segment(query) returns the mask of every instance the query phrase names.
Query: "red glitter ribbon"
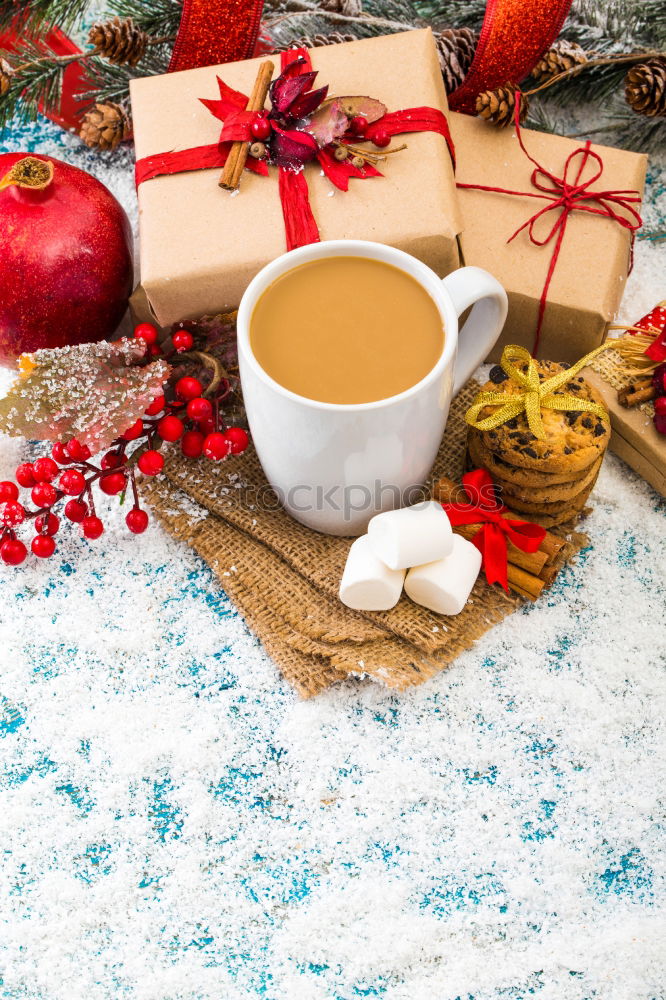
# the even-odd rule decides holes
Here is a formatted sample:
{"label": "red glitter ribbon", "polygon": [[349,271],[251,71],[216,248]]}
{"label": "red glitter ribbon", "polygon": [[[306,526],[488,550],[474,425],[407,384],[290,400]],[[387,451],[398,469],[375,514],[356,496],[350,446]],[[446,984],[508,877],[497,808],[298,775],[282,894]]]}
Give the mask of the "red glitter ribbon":
{"label": "red glitter ribbon", "polygon": [[462,85],[449,96],[449,106],[454,110],[474,115],[476,98],[479,93],[496,88],[509,82],[516,84],[528,75],[540,57],[558,35],[571,4],[571,0],[488,0],[483,25],[470,69]]}
{"label": "red glitter ribbon", "polygon": [[[457,187],[544,200],[548,203],[523,223],[506,242],[511,242],[525,229],[532,244],[542,247],[555,241],[540,301],[532,354],[537,355],[550,284],[557,264],[570,213],[575,210],[609,218],[632,233],[632,237],[642,224],[642,217],[631,205],[641,201],[640,193],[634,189],[616,190],[593,190],[592,187],[602,175],[604,167],[602,157],[591,149],[590,140],[567,156],[561,177],[542,166],[527,150],[524,144],[520,124],[521,93],[517,90],[514,117],[514,123],[520,148],[534,166],[530,180],[535,191],[516,191],[500,187],[458,182]],[[537,222],[553,210],[558,214],[550,229],[540,238],[536,233]],[[584,177],[589,167],[593,172]]]}
{"label": "red glitter ribbon", "polygon": [[453,527],[476,524],[483,525],[472,541],[482,554],[482,562],[488,584],[499,583],[508,593],[508,564],[507,539],[523,552],[533,553],[538,550],[546,534],[545,528],[531,522],[509,519],[502,517],[509,509],[496,500],[493,481],[486,469],[476,469],[462,476],[462,484],[470,502],[466,504],[441,504]]}
{"label": "red glitter ribbon", "polygon": [[184,0],[181,20],[169,67],[171,72],[245,59],[253,55],[259,31],[263,0]]}
{"label": "red glitter ribbon", "polygon": [[[158,176],[223,166],[233,141],[249,141],[251,137],[250,127],[260,113],[247,111],[248,96],[229,87],[218,77],[220,99],[200,99],[212,114],[223,122],[219,143],[173,152],[167,152],[143,158],[136,162],[135,179],[137,186]],[[288,250],[319,241],[319,231],[311,209],[307,184],[303,170],[297,171],[279,167],[279,193],[282,206]],[[368,141],[380,130],[392,136],[408,132],[432,131],[443,136],[455,166],[455,152],[447,120],[441,111],[426,106],[388,113],[368,127],[366,134]],[[369,163],[362,168],[353,166],[351,159],[336,161],[327,148],[318,150],[317,159],[327,178],[340,190],[347,192],[350,178],[367,179],[383,175]],[[281,54],[282,70],[300,58],[299,74],[309,72],[313,69],[306,49],[293,49]],[[247,167],[255,173],[269,175],[266,161],[248,158]]]}

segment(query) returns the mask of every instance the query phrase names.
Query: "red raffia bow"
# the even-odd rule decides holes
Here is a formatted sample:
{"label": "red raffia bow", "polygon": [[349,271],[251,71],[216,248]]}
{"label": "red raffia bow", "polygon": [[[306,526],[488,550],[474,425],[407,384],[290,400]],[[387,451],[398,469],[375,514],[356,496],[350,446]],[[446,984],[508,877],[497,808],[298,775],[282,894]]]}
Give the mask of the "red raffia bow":
{"label": "red raffia bow", "polygon": [[[532,354],[537,355],[550,284],[557,264],[571,211],[581,211],[611,219],[632,233],[632,256],[634,234],[642,226],[642,217],[631,205],[641,201],[640,193],[633,189],[596,191],[591,188],[603,174],[604,164],[600,155],[592,151],[589,140],[567,157],[561,177],[542,166],[527,150],[524,144],[520,124],[520,108],[521,94],[517,90],[514,117],[514,123],[520,148],[535,167],[531,175],[531,184],[538,191],[517,191],[504,188],[477,184],[458,183],[457,187],[545,200],[549,203],[522,224],[506,242],[511,243],[523,230],[527,230],[530,241],[537,246],[545,246],[555,240],[540,301]],[[541,237],[536,234],[536,225],[542,217],[553,211],[558,213],[550,229]],[[593,172],[584,179],[584,174],[590,164]]]}
{"label": "red raffia bow", "polygon": [[[218,100],[200,100],[223,125],[219,141],[214,144],[144,157],[136,163],[135,178],[137,186],[157,176],[224,166],[233,141],[250,141],[250,128],[261,112],[246,112],[247,96],[229,87],[218,77],[220,96]],[[282,206],[288,250],[319,241],[319,231],[311,209],[307,184],[303,169],[294,170],[287,167],[279,167],[279,193]],[[392,136],[410,132],[432,131],[443,136],[455,166],[455,152],[446,117],[439,109],[418,107],[388,113],[367,128],[365,138],[371,141],[378,131]],[[325,147],[318,150],[316,158],[328,179],[340,190],[347,192],[350,178],[366,179],[383,175],[368,162],[363,168],[355,167],[350,160],[336,161],[330,150]],[[293,49],[281,54],[282,71],[300,59],[299,74],[313,71],[307,49]],[[265,161],[248,158],[247,169],[266,177],[269,172]]]}
{"label": "red raffia bow", "polygon": [[533,553],[538,550],[546,534],[546,530],[537,524],[502,517],[509,509],[496,500],[493,480],[486,469],[476,469],[462,476],[462,484],[470,502],[466,504],[441,504],[453,527],[481,523],[482,527],[471,541],[481,551],[487,582],[491,584],[498,583],[508,592],[508,571],[507,538],[523,552]]}

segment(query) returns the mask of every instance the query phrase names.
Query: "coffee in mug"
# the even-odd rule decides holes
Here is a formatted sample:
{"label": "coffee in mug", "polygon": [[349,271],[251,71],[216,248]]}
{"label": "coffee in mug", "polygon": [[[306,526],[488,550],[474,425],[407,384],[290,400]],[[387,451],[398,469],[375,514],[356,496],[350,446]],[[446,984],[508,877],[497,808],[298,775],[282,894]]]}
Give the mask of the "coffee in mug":
{"label": "coffee in mug", "polygon": [[368,403],[393,397],[418,384],[435,366],[443,351],[445,334],[440,309],[421,283],[406,271],[383,261],[361,256],[333,255],[306,262],[280,275],[264,291],[255,305],[250,322],[250,345],[259,364],[281,386],[307,399],[336,404]]}

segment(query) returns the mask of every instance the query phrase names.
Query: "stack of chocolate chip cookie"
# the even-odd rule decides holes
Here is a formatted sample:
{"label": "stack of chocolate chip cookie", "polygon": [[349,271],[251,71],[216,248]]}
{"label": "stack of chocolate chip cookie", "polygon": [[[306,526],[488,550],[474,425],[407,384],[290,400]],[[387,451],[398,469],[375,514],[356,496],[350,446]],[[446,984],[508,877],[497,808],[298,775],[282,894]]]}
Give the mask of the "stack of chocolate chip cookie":
{"label": "stack of chocolate chip cookie", "polygon": [[[471,466],[486,468],[502,491],[502,498],[507,507],[548,528],[563,524],[577,517],[581,513],[594,486],[610,436],[609,419],[585,411],[571,410],[563,411],[542,408],[541,415],[546,435],[546,440],[539,440],[529,428],[525,412],[494,429],[483,431],[470,427],[468,439],[468,453]],[[600,395],[580,376],[574,376],[554,393],[603,404]],[[498,392],[516,394],[523,391],[505,372],[501,366],[497,365],[491,369],[489,382],[483,386],[482,392]],[[551,362],[537,362],[541,382],[565,370],[568,366]],[[479,415],[483,418],[494,412],[489,406]]]}

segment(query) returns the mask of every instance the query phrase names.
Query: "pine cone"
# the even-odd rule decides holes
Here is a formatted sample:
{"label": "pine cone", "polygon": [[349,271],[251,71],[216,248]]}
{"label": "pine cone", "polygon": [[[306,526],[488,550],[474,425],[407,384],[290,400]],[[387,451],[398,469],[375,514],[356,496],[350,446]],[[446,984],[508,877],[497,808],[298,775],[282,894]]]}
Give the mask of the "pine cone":
{"label": "pine cone", "polygon": [[666,117],[666,59],[657,58],[632,66],[625,77],[625,96],[627,102],[634,112],[650,117]]}
{"label": "pine cone", "polygon": [[14,71],[10,64],[5,59],[0,57],[0,97],[4,97],[9,90]]}
{"label": "pine cone", "polygon": [[535,65],[530,75],[539,83],[545,82],[554,76],[578,66],[583,66],[588,60],[588,56],[584,49],[576,43],[570,42],[565,39],[560,39],[554,43]]}
{"label": "pine cone", "polygon": [[[483,92],[476,97],[476,109],[477,115],[499,126],[504,127],[513,122],[516,99],[516,87],[508,82],[504,87],[499,87],[492,91]],[[521,93],[520,112],[520,119],[521,123],[526,119],[529,104],[528,98]]]}
{"label": "pine cone", "polygon": [[135,25],[133,19],[129,17],[121,19],[117,16],[111,20],[93,25],[89,33],[89,43],[95,47],[95,53],[105,57],[111,64],[136,66],[144,56],[149,37],[143,30]]}
{"label": "pine cone", "polygon": [[103,151],[116,149],[121,142],[129,138],[131,131],[130,121],[127,113],[122,106],[111,102],[97,105],[85,114],[80,128],[79,135],[83,142],[90,148],[97,149]]}
{"label": "pine cone", "polygon": [[328,33],[317,33],[313,35],[306,35],[291,42],[289,48],[305,48],[309,49],[324,46],[349,42],[357,40],[356,36],[347,33],[333,32]]}
{"label": "pine cone", "polygon": [[321,6],[323,10],[339,13],[349,17],[358,17],[362,12],[362,0],[323,0]]}
{"label": "pine cone", "polygon": [[447,94],[450,94],[461,85],[465,78],[472,62],[478,41],[478,35],[469,28],[446,29],[434,35],[437,47],[440,65]]}

